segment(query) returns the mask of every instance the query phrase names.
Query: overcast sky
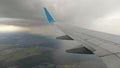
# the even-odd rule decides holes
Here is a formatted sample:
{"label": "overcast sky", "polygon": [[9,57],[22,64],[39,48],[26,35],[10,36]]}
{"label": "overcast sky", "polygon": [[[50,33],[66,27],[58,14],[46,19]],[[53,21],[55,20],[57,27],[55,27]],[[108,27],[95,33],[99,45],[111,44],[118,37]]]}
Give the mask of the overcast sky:
{"label": "overcast sky", "polygon": [[[59,24],[61,23],[64,24],[70,24],[81,27],[90,29],[104,32],[109,33],[120,35],[120,0],[0,0],[0,31],[3,30],[7,29],[7,31],[14,31],[12,30],[9,29],[28,30],[30,29],[32,32],[30,33],[35,34],[39,33],[45,35],[43,34],[49,35],[50,33],[51,32],[53,36],[58,35],[62,32],[59,32],[51,26],[49,25],[48,27],[48,23],[43,11],[43,7],[47,7],[54,17]],[[52,28],[53,30],[49,29]],[[11,26],[8,26],[9,24]],[[6,24],[7,26],[5,26]],[[17,30],[13,30],[15,31]]]}
{"label": "overcast sky", "polygon": [[120,1],[118,0],[73,0],[75,1],[71,0],[0,0],[0,24],[14,25],[25,26],[42,25],[47,24],[47,22],[42,9],[44,6],[48,8],[49,10],[53,15],[58,22],[61,23],[73,24],[77,26],[91,29],[106,32],[120,35],[119,26],[120,28]]}
{"label": "overcast sky", "polygon": [[50,2],[45,3],[50,5],[54,4],[53,6],[55,9],[56,10],[51,12],[55,13],[55,15],[58,21],[59,19],[61,24],[61,22],[64,23],[71,24],[81,27],[95,30],[104,32],[109,33],[120,35],[119,26],[120,28],[120,1],[118,0],[73,0],[75,1],[71,0],[67,0],[63,1],[59,0],[60,1],[52,0],[53,1],[48,0],[46,0]]}

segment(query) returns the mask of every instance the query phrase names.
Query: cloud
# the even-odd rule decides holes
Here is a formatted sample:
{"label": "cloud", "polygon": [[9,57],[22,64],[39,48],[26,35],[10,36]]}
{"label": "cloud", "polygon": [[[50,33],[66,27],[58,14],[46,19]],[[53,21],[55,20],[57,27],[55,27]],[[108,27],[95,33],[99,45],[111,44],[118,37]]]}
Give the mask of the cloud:
{"label": "cloud", "polygon": [[38,19],[38,18],[42,20],[44,20],[40,18],[44,16],[41,10],[42,3],[40,2],[37,1],[39,0],[30,0],[32,1],[27,0],[23,1],[25,0],[1,0],[0,3],[0,17],[15,18],[30,19],[34,19],[32,20],[37,19]]}
{"label": "cloud", "polygon": [[118,0],[91,0],[87,1],[89,0],[63,0],[65,1],[58,0],[60,1],[55,0],[49,1],[51,0],[47,0],[46,4],[49,4],[49,6],[54,6],[49,8],[54,8],[54,11],[51,12],[55,14],[54,15],[57,21],[59,21],[59,23],[68,24],[78,26],[84,28],[95,30],[108,33],[115,34],[119,35],[120,33],[120,31],[118,29],[120,26],[119,21],[120,23],[120,1]]}
{"label": "cloud", "polygon": [[48,7],[53,14],[58,20],[63,21],[61,20],[65,21],[65,20],[69,21],[73,20],[72,21],[76,20],[78,23],[78,18],[80,22],[85,22],[89,21],[88,22],[92,20],[100,17],[103,16],[107,13],[113,10],[114,9],[119,8],[120,4],[119,6],[118,0],[110,0],[112,1],[106,0],[102,0],[98,1],[94,0],[87,1],[89,0],[74,0],[76,1],[71,0],[67,0],[63,1],[59,0],[45,0],[47,1],[41,0],[30,0],[32,1],[27,0],[23,1],[25,0],[1,0],[0,3],[0,16],[3,17],[14,18],[31,19],[43,21],[44,15],[42,8],[44,6]]}
{"label": "cloud", "polygon": [[0,24],[11,25],[25,26],[29,27],[27,26],[43,25],[47,23],[46,18],[45,20],[45,16],[43,12],[42,7],[43,6],[41,1],[39,0],[30,0],[32,1],[26,0],[0,0]]}
{"label": "cloud", "polygon": [[5,33],[9,32],[7,33],[12,32],[24,31],[28,31],[30,29],[23,27],[10,25],[0,25],[0,32],[5,32]]}
{"label": "cloud", "polygon": [[107,0],[102,0],[98,1],[94,0],[87,1],[89,0],[74,0],[76,1],[71,0],[67,0],[63,1],[59,0],[60,1],[52,0],[53,1],[48,1],[50,2],[46,4],[52,5],[55,9],[54,13],[55,12],[56,12],[58,17],[60,18],[58,19],[65,21],[66,18],[66,21],[70,21],[69,22],[81,24],[82,23],[86,23],[88,24],[101,17],[102,17],[112,11],[116,11],[116,9],[119,9],[120,5],[119,6],[119,1],[117,0],[109,0],[111,1]]}
{"label": "cloud", "polygon": [[[102,25],[106,25],[114,28],[115,26],[110,25],[108,24],[112,22],[108,22],[107,24],[104,22],[106,18],[105,17],[111,16],[116,13],[117,10],[119,14],[120,8],[120,1],[118,0],[88,0],[69,0],[0,0],[0,18],[11,18],[16,20],[17,19],[22,19],[20,20],[14,21],[9,22],[9,19],[1,23],[0,21],[0,24],[10,24],[24,26],[42,25],[46,25],[47,23],[47,21],[42,8],[45,6],[48,8],[57,21],[57,22],[62,23],[70,24],[75,25],[81,27],[95,29],[97,29],[93,27],[95,26],[98,27],[102,28],[100,27],[102,26],[98,24],[102,23]],[[104,27],[104,29],[112,29],[112,28],[108,28]],[[117,21],[120,22],[118,19]],[[113,20],[115,21],[117,20]],[[13,23],[14,22],[16,23]],[[94,26],[93,25],[94,23]]]}
{"label": "cloud", "polygon": [[43,21],[35,20],[24,19],[14,18],[0,18],[0,25],[11,25],[22,26],[26,27],[37,26],[42,26],[48,24],[47,21]]}

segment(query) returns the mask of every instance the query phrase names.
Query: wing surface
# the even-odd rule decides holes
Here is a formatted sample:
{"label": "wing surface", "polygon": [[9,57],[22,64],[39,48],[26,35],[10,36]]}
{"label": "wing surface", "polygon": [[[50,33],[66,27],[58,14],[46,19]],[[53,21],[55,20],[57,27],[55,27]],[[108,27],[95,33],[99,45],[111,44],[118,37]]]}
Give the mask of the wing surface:
{"label": "wing surface", "polygon": [[[80,44],[81,42],[83,47],[79,48],[76,49],[78,50],[73,49],[65,51],[67,52],[74,53],[76,52],[80,54],[89,54],[93,53],[98,56],[102,58],[103,61],[107,64],[108,68],[120,68],[120,36],[118,36],[110,34],[100,32],[96,31],[94,31],[86,29],[76,27],[72,26],[70,26],[63,24],[56,23],[55,25],[57,25],[61,30],[62,31],[66,34],[67,34],[67,37],[66,36],[62,36],[57,38],[57,39],[70,39],[71,36],[71,38],[79,42]],[[54,19],[46,8],[44,8],[45,13],[49,22],[49,23],[53,24],[55,21]],[[70,36],[69,38],[68,37],[69,36]],[[72,52],[73,51],[75,52]]]}
{"label": "wing surface", "polygon": [[61,28],[63,32],[64,32],[75,40],[83,44],[83,46],[84,46],[91,51],[96,55],[102,58],[103,61],[107,64],[108,68],[120,68],[120,44],[117,42],[120,40],[120,36],[118,36],[110,34],[100,32],[96,31],[94,31],[86,29],[75,27],[71,26],[67,27],[63,27],[62,25],[62,29],[61,26],[58,26]]}

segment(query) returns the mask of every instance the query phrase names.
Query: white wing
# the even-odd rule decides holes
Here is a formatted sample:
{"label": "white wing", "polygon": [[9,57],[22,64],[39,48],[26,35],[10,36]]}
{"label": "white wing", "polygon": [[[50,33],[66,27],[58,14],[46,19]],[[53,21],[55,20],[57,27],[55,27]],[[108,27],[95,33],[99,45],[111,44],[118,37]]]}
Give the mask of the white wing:
{"label": "white wing", "polygon": [[113,35],[100,32],[89,30],[81,28],[70,26],[69,27],[67,26],[68,27],[63,26],[59,26],[60,29],[75,40],[83,44],[83,46],[84,46],[94,53],[95,54],[103,59],[103,61],[107,64],[108,68],[120,68],[120,47],[119,40],[120,42],[120,37],[118,36]]}
{"label": "white wing", "polygon": [[[82,47],[78,49],[77,47],[77,50],[73,49],[72,50],[78,53],[83,53],[81,54],[85,53],[85,54],[87,53],[88,55],[89,51],[89,50],[95,54],[101,57],[106,64],[107,64],[108,68],[120,68],[120,43],[119,45],[120,37],[118,36],[116,36],[108,34],[102,33],[95,31],[93,31],[85,29],[74,27],[66,25],[68,26],[64,26],[58,25],[61,30],[65,33],[67,34],[67,35],[59,37],[56,38],[59,39],[64,39],[75,40],[83,44],[81,45],[85,47]],[[55,20],[51,15],[47,9],[48,8],[44,8],[45,13],[48,20],[50,24],[54,24]],[[71,52],[69,49],[68,52]],[[70,37],[74,38],[72,39],[70,39],[72,38]],[[82,50],[78,50],[80,49],[81,49]],[[88,51],[85,51],[86,50]],[[78,52],[79,51],[81,52]],[[83,52],[84,51],[86,52]]]}

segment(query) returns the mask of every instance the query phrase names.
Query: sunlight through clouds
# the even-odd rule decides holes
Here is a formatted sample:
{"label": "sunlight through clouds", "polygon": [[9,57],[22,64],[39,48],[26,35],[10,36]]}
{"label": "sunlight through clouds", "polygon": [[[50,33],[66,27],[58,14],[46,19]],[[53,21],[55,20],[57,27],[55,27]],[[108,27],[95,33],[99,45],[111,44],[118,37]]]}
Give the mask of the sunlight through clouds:
{"label": "sunlight through clouds", "polygon": [[11,25],[0,25],[0,32],[12,32],[23,31],[27,31],[28,29],[24,27],[17,26]]}

